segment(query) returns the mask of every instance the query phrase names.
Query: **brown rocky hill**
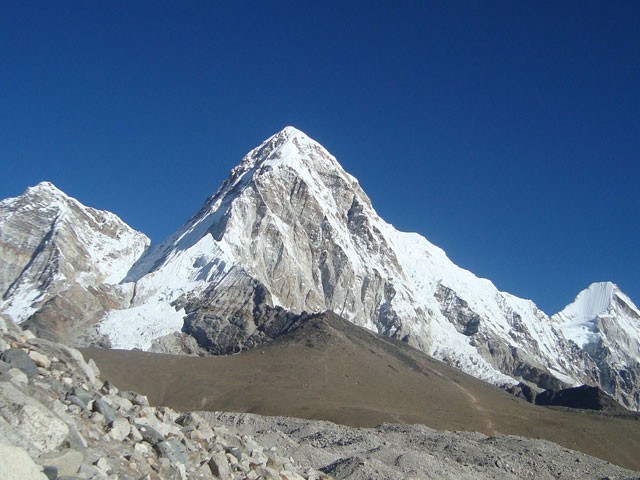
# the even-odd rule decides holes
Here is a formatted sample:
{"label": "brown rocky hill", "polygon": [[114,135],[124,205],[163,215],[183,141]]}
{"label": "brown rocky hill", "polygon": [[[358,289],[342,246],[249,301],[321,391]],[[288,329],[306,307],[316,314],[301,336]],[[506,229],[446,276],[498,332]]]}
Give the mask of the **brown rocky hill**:
{"label": "brown rocky hill", "polygon": [[152,404],[168,406],[180,410],[220,410],[327,420],[351,426],[370,427],[386,422],[423,424],[436,429],[476,431],[489,435],[505,434],[545,439],[634,470],[640,470],[640,423],[637,414],[609,415],[584,411],[552,409],[530,404],[444,364],[398,341],[373,334],[330,313],[312,316],[298,328],[272,342],[238,354],[224,357],[186,357],[130,351],[91,349],[83,350],[86,356],[95,360],[105,377],[123,389],[135,389],[148,396]]}

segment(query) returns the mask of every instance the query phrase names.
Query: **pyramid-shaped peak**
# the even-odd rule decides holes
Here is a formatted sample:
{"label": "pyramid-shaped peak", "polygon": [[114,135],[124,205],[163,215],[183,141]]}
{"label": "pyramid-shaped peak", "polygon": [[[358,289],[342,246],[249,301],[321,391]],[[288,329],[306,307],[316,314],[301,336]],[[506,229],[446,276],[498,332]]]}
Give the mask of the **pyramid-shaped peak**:
{"label": "pyramid-shaped peak", "polygon": [[59,189],[52,183],[48,181],[42,181],[36,185],[28,188],[25,192],[26,195],[33,194],[54,196],[67,198],[68,197],[64,192]]}
{"label": "pyramid-shaped peak", "polygon": [[246,155],[240,165],[232,173],[235,177],[257,168],[286,166],[300,172],[304,170],[321,171],[337,171],[344,175],[348,176],[334,156],[329,153],[322,145],[297,128],[288,126],[268,138]]}
{"label": "pyramid-shaped peak", "polygon": [[613,283],[609,281],[597,282],[593,283],[579,293],[573,302],[566,307],[561,313],[562,316],[578,321],[588,321],[593,319],[599,315],[605,313],[609,308],[613,299],[614,293],[619,292],[619,288]]}
{"label": "pyramid-shaped peak", "polygon": [[278,133],[285,135],[290,138],[291,137],[300,136],[308,138],[308,136],[303,132],[295,127],[291,126],[287,126],[282,130]]}
{"label": "pyramid-shaped peak", "polygon": [[282,130],[268,138],[263,144],[273,144],[279,147],[292,143],[299,147],[307,146],[311,145],[323,148],[319,143],[311,138],[304,132],[292,126],[286,126]]}

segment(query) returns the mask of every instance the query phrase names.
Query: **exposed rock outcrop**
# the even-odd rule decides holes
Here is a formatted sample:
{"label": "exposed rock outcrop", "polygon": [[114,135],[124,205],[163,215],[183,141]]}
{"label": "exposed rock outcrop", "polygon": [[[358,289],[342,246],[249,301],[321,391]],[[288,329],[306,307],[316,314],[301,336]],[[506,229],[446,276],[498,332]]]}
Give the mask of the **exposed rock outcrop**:
{"label": "exposed rock outcrop", "polygon": [[625,410],[622,406],[598,387],[583,385],[583,386],[559,390],[549,390],[539,393],[535,396],[535,404],[545,406],[561,406],[570,408],[614,412],[624,412]]}

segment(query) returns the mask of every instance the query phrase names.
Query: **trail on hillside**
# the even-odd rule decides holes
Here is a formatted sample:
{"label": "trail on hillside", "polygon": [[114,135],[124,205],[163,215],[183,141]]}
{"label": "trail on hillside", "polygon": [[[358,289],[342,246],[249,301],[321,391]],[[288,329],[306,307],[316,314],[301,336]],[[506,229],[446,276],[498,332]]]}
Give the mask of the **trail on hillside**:
{"label": "trail on hillside", "polygon": [[429,371],[450,383],[458,389],[467,397],[472,408],[479,416],[482,419],[485,426],[486,433],[489,435],[495,435],[500,433],[496,429],[491,417],[491,413],[484,408],[481,403],[473,393],[463,385],[444,374],[440,372],[430,368]]}

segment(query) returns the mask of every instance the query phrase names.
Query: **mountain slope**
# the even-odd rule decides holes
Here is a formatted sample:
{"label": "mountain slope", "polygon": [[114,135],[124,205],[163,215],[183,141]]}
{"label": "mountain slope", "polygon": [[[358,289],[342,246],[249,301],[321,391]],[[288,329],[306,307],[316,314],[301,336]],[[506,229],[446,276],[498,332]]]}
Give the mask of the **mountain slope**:
{"label": "mountain slope", "polygon": [[[125,279],[137,285],[131,309],[111,311],[100,325],[100,332],[109,337],[113,347],[151,349],[155,341],[180,330],[197,338],[201,347],[215,354],[236,352],[276,337],[287,322],[274,321],[276,306],[295,313],[331,310],[360,326],[400,339],[479,378],[499,384],[528,382],[542,388],[560,388],[584,383],[601,384],[601,368],[587,350],[565,338],[558,322],[554,322],[532,302],[498,291],[494,285],[453,264],[442,250],[416,234],[399,232],[379,217],[361,187],[321,145],[293,127],[287,127],[250,152],[199,212],[166,241],[143,256]],[[632,408],[638,408],[636,382],[610,392]]]}
{"label": "mountain slope", "polygon": [[63,193],[50,183],[44,182],[26,190],[23,195],[0,202],[0,254],[3,266],[0,270],[0,312],[50,338],[60,338],[73,341],[85,333],[86,327],[97,321],[110,309],[124,306],[131,293],[118,285],[149,244],[147,237],[129,227],[112,213],[89,208]]}

